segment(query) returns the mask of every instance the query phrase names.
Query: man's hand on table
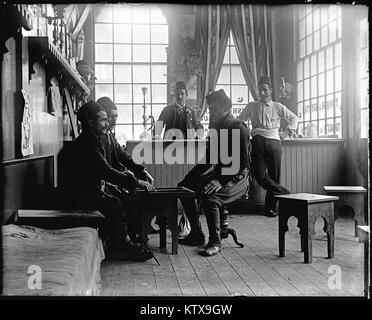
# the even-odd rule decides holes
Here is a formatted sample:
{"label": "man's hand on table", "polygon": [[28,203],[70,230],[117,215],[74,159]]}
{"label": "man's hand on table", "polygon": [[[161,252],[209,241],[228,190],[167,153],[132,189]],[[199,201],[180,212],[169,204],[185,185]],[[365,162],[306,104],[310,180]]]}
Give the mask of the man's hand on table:
{"label": "man's hand on table", "polygon": [[206,184],[202,190],[202,193],[207,194],[211,194],[215,192],[216,192],[222,188],[222,187],[221,183],[217,180],[212,180],[207,184]]}

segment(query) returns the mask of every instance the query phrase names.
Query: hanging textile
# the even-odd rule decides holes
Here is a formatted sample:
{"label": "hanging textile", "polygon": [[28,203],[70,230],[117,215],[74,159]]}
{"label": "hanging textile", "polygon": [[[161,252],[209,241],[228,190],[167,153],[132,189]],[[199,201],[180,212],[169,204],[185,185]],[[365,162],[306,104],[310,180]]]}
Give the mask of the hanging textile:
{"label": "hanging textile", "polygon": [[200,103],[201,107],[201,111],[199,118],[203,116],[207,108],[206,100],[205,98],[209,92],[214,91],[221,68],[226,48],[230,30],[228,11],[228,6],[218,5],[207,5],[205,6],[198,6],[197,23],[197,41],[199,41],[199,46],[202,50],[201,65],[202,65],[200,89],[201,99]]}
{"label": "hanging textile", "polygon": [[271,33],[270,29],[271,27],[270,16],[268,12],[267,6],[261,5],[249,5],[241,4],[239,5],[229,5],[229,11],[231,27],[241,68],[250,92],[255,100],[258,99],[257,85],[259,77],[263,75],[269,75],[273,80]]}

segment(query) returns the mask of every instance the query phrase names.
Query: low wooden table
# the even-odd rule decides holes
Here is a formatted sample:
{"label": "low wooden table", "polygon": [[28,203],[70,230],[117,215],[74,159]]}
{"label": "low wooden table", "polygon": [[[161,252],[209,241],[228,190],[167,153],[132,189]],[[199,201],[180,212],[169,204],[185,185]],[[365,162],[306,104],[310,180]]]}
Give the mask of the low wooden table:
{"label": "low wooden table", "polygon": [[48,229],[61,229],[85,226],[95,228],[101,228],[105,218],[99,211],[77,210],[51,210],[29,209],[20,209],[16,211],[15,224],[21,225],[28,225]]}
{"label": "low wooden table", "polygon": [[298,220],[298,227],[300,228],[301,242],[301,252],[304,252],[304,263],[312,263],[312,240],[315,234],[315,222],[318,217],[322,217],[324,220],[324,226],[323,230],[327,233],[327,240],[328,258],[334,258],[334,202],[340,198],[333,196],[304,193],[280,195],[275,196],[279,201],[279,257],[285,257],[285,234],[288,230],[287,222],[291,216],[295,216]]}
{"label": "low wooden table", "polygon": [[134,190],[133,195],[134,206],[140,215],[141,229],[141,240],[146,243],[148,231],[147,229],[150,225],[152,219],[156,214],[160,229],[160,248],[166,248],[166,227],[168,226],[172,236],[172,254],[178,254],[178,234],[177,230],[178,222],[178,199],[186,197],[195,197],[195,192],[184,187],[171,187],[169,188],[157,188],[156,191],[150,192],[143,190]]}
{"label": "low wooden table", "polygon": [[360,186],[324,186],[324,189],[327,194],[337,196],[339,197],[339,201],[335,202],[335,218],[338,219],[338,211],[341,207],[345,206],[349,206],[353,209],[355,214],[354,219],[355,221],[354,234],[356,238],[358,236],[358,232],[357,225],[366,225],[364,214],[364,198],[367,191],[366,189]]}

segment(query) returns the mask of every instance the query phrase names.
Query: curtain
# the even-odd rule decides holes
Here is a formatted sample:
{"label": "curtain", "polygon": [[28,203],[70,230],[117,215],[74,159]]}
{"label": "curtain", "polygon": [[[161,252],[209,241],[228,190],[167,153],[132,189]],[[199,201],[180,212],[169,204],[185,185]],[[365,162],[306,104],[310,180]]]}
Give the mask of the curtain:
{"label": "curtain", "polygon": [[261,5],[247,5],[241,4],[239,5],[229,5],[229,11],[231,27],[236,48],[242,71],[249,89],[254,99],[258,99],[257,83],[260,76],[267,75],[273,80],[272,69],[272,57],[271,34],[270,30],[271,26],[270,17],[268,13],[267,6]]}
{"label": "curtain", "polygon": [[230,30],[228,10],[228,6],[214,5],[207,5],[198,7],[197,22],[197,39],[199,47],[202,49],[201,66],[201,88],[200,86],[201,99],[200,103],[201,107],[201,111],[199,118],[203,116],[207,108],[206,100],[205,98],[209,92],[214,91],[221,68],[228,39]]}

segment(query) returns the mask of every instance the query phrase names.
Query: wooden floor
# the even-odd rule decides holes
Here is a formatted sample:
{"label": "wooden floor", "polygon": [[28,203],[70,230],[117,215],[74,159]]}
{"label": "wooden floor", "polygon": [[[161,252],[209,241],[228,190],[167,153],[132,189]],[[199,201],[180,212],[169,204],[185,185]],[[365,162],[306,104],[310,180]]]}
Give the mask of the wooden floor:
{"label": "wooden floor", "polygon": [[[323,225],[322,218],[316,221],[316,234],[313,243],[313,263],[304,265],[303,255],[300,251],[300,241],[296,218],[291,217],[288,224],[289,230],[286,235],[286,257],[278,257],[278,218],[269,218],[259,215],[229,215],[229,224],[237,230],[239,241],[244,243],[245,247],[241,248],[235,245],[231,237],[223,241],[223,249],[220,254],[207,258],[199,255],[200,248],[179,245],[179,255],[170,255],[170,232],[167,236],[167,252],[160,252],[158,235],[150,235],[149,245],[154,251],[161,265],[159,266],[153,259],[144,263],[109,261],[103,261],[101,266],[102,296],[296,296],[363,296],[363,256],[364,246],[353,235],[355,222],[350,218],[342,218],[336,221],[335,230],[335,259],[327,259],[327,244],[325,234],[322,230]],[[333,279],[337,270],[341,271],[341,289],[332,288]],[[208,234],[205,217],[201,216],[203,230]]]}

